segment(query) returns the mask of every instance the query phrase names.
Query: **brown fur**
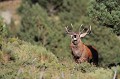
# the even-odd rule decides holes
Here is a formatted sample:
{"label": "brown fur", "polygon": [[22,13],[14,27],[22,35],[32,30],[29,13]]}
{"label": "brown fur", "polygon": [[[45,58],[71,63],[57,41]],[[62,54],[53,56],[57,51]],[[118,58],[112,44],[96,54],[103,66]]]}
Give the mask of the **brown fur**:
{"label": "brown fur", "polygon": [[71,42],[70,46],[74,60],[78,63],[86,62],[86,61],[91,63],[92,62],[94,63],[92,64],[98,65],[98,52],[97,51],[93,46],[89,45],[88,46],[82,43],[81,38],[85,37],[88,33],[89,35],[89,33],[91,30],[91,25],[90,28],[84,33],[82,33],[84,29],[80,32],[70,32],[68,29],[68,27],[65,27],[67,34],[69,34],[71,37]]}
{"label": "brown fur", "polygon": [[92,59],[92,54],[89,48],[80,41],[77,45],[74,45],[72,42],[70,46],[72,53],[72,54],[74,58],[77,63],[81,63],[86,61],[90,61],[88,60]]}

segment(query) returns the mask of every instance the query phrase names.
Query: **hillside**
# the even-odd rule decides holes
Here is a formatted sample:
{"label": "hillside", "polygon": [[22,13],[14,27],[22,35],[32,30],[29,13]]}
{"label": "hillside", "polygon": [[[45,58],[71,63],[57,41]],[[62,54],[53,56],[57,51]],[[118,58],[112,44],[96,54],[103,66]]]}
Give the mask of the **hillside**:
{"label": "hillside", "polygon": [[67,62],[67,61],[63,63],[58,61],[58,60],[52,52],[48,51],[44,48],[40,46],[34,45],[31,44],[20,40],[15,38],[9,38],[7,42],[4,42],[3,47],[1,52],[0,50],[0,79],[17,79],[15,78],[24,79],[43,79],[41,78],[48,79],[54,79],[58,78],[63,79],[80,79],[78,78],[87,79],[112,79],[113,75],[113,71],[109,69],[102,68],[98,68],[87,63],[80,64],[76,64],[72,62]]}
{"label": "hillside", "polygon": [[[29,43],[27,43],[23,41],[19,40],[15,38],[11,38],[7,40],[9,41],[8,42],[4,42],[2,47],[2,51],[0,51],[0,78],[2,79],[6,78],[4,79],[12,79],[18,77],[23,78],[25,77],[26,79],[28,74],[29,76],[28,78],[32,77],[33,78],[35,77],[30,76],[29,71],[30,67],[33,72],[30,73],[34,73],[39,72],[38,70],[47,66],[44,65],[51,65],[58,62],[57,58],[49,51],[47,51],[44,47],[33,45],[32,45]],[[35,76],[38,74],[33,74],[33,76]]]}
{"label": "hillside", "polygon": [[[117,78],[120,79],[120,66],[118,66],[109,68],[107,67],[111,65],[120,64],[120,39],[118,38],[120,33],[120,9],[119,0],[112,0],[114,1],[108,0],[71,0],[2,0],[0,3],[0,79],[112,79],[117,69]],[[71,53],[70,45],[71,41],[71,37],[65,32],[65,27],[68,26],[69,31],[74,32],[82,32],[84,33],[91,24],[91,32],[80,40],[86,45],[91,45],[97,49],[99,56],[99,64],[97,67],[94,65],[86,62],[78,64],[75,62]],[[83,27],[79,26],[83,23]],[[85,29],[84,31],[81,29]],[[72,28],[71,23],[73,26]]]}

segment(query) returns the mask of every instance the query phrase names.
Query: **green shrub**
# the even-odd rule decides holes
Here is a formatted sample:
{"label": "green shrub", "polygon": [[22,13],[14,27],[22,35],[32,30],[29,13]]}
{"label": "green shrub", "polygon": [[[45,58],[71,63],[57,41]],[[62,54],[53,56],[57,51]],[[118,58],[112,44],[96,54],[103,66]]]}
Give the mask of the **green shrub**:
{"label": "green shrub", "polygon": [[107,0],[91,0],[91,3],[89,7],[88,14],[91,18],[93,22],[97,23],[97,24],[108,27],[113,28],[114,32],[118,35],[120,35],[120,26],[119,28],[120,25],[120,21],[119,23],[120,19],[120,7],[119,2],[120,4],[119,0],[113,0],[115,1],[109,0],[105,1]]}
{"label": "green shrub", "polygon": [[57,61],[57,58],[49,51],[48,51],[44,48],[40,46],[34,45],[34,46],[29,43],[27,43],[23,41],[16,39],[18,41],[12,41],[12,43],[11,40],[15,40],[15,38],[11,38],[9,39],[10,41],[10,42],[9,42],[5,44],[4,43],[3,50],[3,55],[5,53],[9,55],[10,55],[10,59],[15,61],[18,62],[20,61],[28,63],[32,63],[32,60],[34,60],[38,61],[42,63],[46,62],[49,63],[54,62],[54,60]]}
{"label": "green shrub", "polygon": [[7,34],[7,27],[5,23],[3,22],[3,18],[0,17],[0,36],[1,38],[5,38],[5,37]]}
{"label": "green shrub", "polygon": [[[0,78],[11,79],[16,78],[14,77],[18,74],[16,73],[19,73],[19,68],[25,67],[25,71],[27,71],[24,73],[29,73],[27,70],[33,66],[37,68],[35,69],[37,69],[49,66],[50,65],[58,62],[58,61],[54,54],[53,54],[49,51],[48,51],[44,48],[40,46],[30,44],[15,38],[10,38],[9,37],[8,42],[4,42],[2,50],[0,53]],[[24,78],[25,75],[25,79],[27,75],[28,74],[23,74],[23,76],[20,78]],[[28,77],[28,78],[32,77],[33,79],[34,77],[30,76],[30,73],[29,76],[31,77]]]}

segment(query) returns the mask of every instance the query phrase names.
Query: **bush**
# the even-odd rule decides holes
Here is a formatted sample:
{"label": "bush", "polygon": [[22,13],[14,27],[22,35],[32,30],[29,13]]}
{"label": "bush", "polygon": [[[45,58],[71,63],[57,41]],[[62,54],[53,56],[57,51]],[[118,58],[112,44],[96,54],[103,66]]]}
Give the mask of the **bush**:
{"label": "bush", "polygon": [[[33,68],[33,66],[37,69],[35,70],[39,70],[39,68],[43,68],[58,62],[58,61],[54,54],[49,51],[48,51],[44,48],[40,46],[34,45],[29,44],[31,43],[27,43],[18,39],[14,38],[10,38],[9,37],[8,42],[4,42],[3,47],[1,52],[0,50],[0,77],[1,79],[3,78],[7,78],[12,79],[16,77],[16,75],[22,72],[21,68],[23,68],[24,69],[25,67],[24,73],[28,73],[24,75],[23,73],[20,77],[23,78],[25,77],[26,79],[28,74],[29,74],[29,78],[31,77],[28,71],[30,69],[28,68]],[[32,78],[34,78],[33,76]]]}
{"label": "bush", "polygon": [[7,34],[7,27],[5,23],[4,23],[2,18],[0,16],[0,37],[5,38]]}
{"label": "bush", "polygon": [[[47,19],[47,15],[45,11],[37,4],[36,5],[32,5],[32,7],[27,3],[26,3],[18,10],[22,13],[21,16],[22,14],[22,19],[21,23],[22,25],[20,29],[20,31],[18,35],[21,37],[19,38],[26,40],[24,41],[29,41],[29,42],[42,44],[43,46],[46,45],[47,41],[48,37],[49,39],[49,35],[50,29],[51,31],[50,27],[47,26],[50,24],[48,20]],[[25,7],[23,10],[22,7]],[[49,32],[48,31],[49,29]]]}
{"label": "bush", "polygon": [[48,51],[44,48],[40,46],[34,45],[34,46],[29,43],[27,43],[23,41],[13,38],[9,38],[9,42],[4,44],[2,51],[3,57],[0,58],[4,58],[6,54],[9,58],[5,60],[7,61],[5,62],[9,62],[10,60],[16,62],[23,62],[29,64],[33,62],[33,60],[37,61],[41,63],[47,63],[45,62],[50,63],[54,62],[54,60],[57,61],[57,58],[49,51]]}
{"label": "bush", "polygon": [[85,37],[87,38],[86,39],[82,39],[84,43],[85,42],[87,44],[89,44],[93,46],[98,50],[99,56],[99,62],[100,64],[98,65],[107,66],[112,63],[116,63],[120,62],[119,58],[118,55],[119,57],[119,52],[117,51],[120,51],[119,49],[120,41],[114,33],[112,33],[111,29],[109,29],[105,27],[101,27],[95,26],[93,24],[92,28],[92,31],[90,35]]}
{"label": "bush", "polygon": [[119,0],[113,0],[115,1],[109,0],[105,1],[107,0],[93,0],[92,2],[91,0],[91,5],[89,7],[88,14],[91,18],[93,22],[96,22],[97,20],[97,24],[108,27],[113,28],[114,32],[118,35],[120,35],[120,26],[119,28],[120,22],[119,24],[120,18],[120,9]]}

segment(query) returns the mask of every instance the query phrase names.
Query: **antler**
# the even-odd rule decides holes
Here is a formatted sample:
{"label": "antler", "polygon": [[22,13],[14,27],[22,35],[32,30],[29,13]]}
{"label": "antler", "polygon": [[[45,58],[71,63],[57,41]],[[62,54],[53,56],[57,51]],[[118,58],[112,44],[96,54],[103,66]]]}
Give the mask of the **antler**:
{"label": "antler", "polygon": [[79,29],[80,33],[81,34],[84,30],[84,28],[81,32],[80,30],[83,25],[82,23]]}
{"label": "antler", "polygon": [[67,33],[69,34],[71,32],[68,31],[68,27],[69,26],[65,27]]}
{"label": "antler", "polygon": [[86,33],[89,34],[88,32],[91,32],[91,26],[90,24],[88,31],[87,29]]}
{"label": "antler", "polygon": [[71,24],[72,28],[73,28],[72,22]]}
{"label": "antler", "polygon": [[84,37],[88,34],[90,33],[91,29],[91,24],[89,28],[85,33],[81,33],[86,29],[83,29],[80,33],[80,37]]}
{"label": "antler", "polygon": [[[69,34],[73,33],[69,31],[68,27],[69,26],[65,27],[67,33]],[[72,29],[73,27],[72,22],[71,24]]]}

